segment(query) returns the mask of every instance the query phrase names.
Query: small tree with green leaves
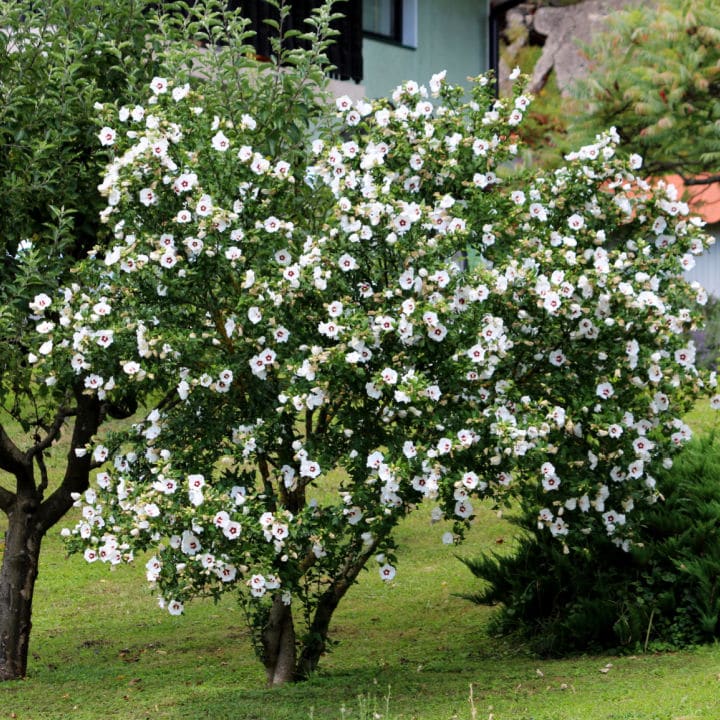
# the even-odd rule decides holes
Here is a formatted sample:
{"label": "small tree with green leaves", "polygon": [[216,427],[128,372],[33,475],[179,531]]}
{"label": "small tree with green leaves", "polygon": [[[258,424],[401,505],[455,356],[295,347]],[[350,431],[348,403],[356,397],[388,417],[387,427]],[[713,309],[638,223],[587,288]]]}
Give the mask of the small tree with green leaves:
{"label": "small tree with green leaves", "polygon": [[[147,578],[158,588],[161,604],[176,616],[193,597],[237,592],[270,684],[308,677],[326,650],[332,614],[369,561],[387,583],[394,578],[394,529],[423,499],[436,504],[432,517],[454,521],[442,539],[455,543],[473,516],[475,498],[520,499],[563,552],[572,552],[593,532],[625,551],[634,541],[633,508],[656,499],[654,472],[689,436],[681,415],[705,385],[685,333],[693,327],[705,292],[678,279],[684,263],[706,247],[700,224],[664,183],[653,188],[637,175],[640,159],[621,160],[611,132],[566,157],[567,166],[546,174],[511,174],[518,128],[530,103],[520,80],[511,99],[495,100],[488,77],[477,78],[471,99],[438,72],[426,87],[410,81],[375,103],[337,98],[337,126],[317,124],[303,130],[298,143],[280,128],[258,122],[283,108],[287,120],[317,102],[317,91],[302,79],[307,56],[298,53],[290,70],[236,78],[246,92],[237,105],[223,105],[211,83],[197,86],[190,69],[173,66],[153,80],[140,110],[109,104],[102,109],[101,140],[115,151],[100,188],[108,203],[102,214],[115,240],[92,254],[63,292],[34,319],[38,343],[27,359],[52,388],[80,377],[88,394],[110,398],[151,387],[157,394],[144,419],[125,433],[85,448],[97,463],[107,461],[94,486],[77,499],[83,517],[67,537],[89,561],[126,562],[147,549]],[[286,86],[293,106],[278,103]]]}
{"label": "small tree with green leaves", "polygon": [[[102,239],[97,182],[102,152],[98,152],[94,103],[112,97],[131,97],[133,87],[152,78],[148,36],[153,32],[153,14],[145,1],[123,0],[112,3],[9,0],[0,3],[0,257],[0,468],[0,507],[8,519],[0,573],[0,680],[22,677],[26,669],[34,587],[42,538],[72,505],[71,494],[86,488],[91,462],[73,453],[93,436],[107,414],[126,414],[126,410],[86,395],[80,383],[72,382],[51,397],[25,361],[33,327],[27,323],[27,306],[41,289],[51,295],[64,283],[76,259]],[[50,479],[46,464],[47,455],[69,427],[69,451],[59,484]]]}
{"label": "small tree with green leaves", "polygon": [[643,4],[615,13],[610,17],[608,30],[597,37],[588,53],[591,63],[589,76],[574,89],[582,111],[575,122],[590,137],[603,128],[614,126],[622,139],[624,149],[644,155],[646,173],[656,176],[675,173],[682,176],[687,184],[720,182],[720,16],[715,0],[660,0],[649,4]]}
{"label": "small tree with green leaves", "polygon": [[[97,105],[116,101],[126,106],[137,121],[143,120],[139,103],[160,62],[192,75],[194,84],[205,88],[230,118],[250,92],[244,73],[260,79],[268,67],[255,60],[247,21],[212,0],[196,3],[151,3],[146,0],[49,0],[39,3],[28,0],[2,0],[0,8],[0,290],[0,507],[8,518],[0,575],[0,680],[15,679],[26,673],[33,595],[42,540],[88,486],[89,473],[98,462],[82,451],[109,418],[130,416],[147,388],[135,386],[115,394],[90,392],[81,375],[73,374],[53,380],[39,376],[26,357],[37,336],[36,319],[42,314],[50,324],[66,322],[55,311],[60,289],[73,282],[76,260],[113,237],[99,214],[106,203],[97,191],[101,169],[109,158],[107,143],[98,141]],[[323,109],[313,88],[322,82],[330,17],[327,3],[313,18],[307,34],[300,34],[310,51],[287,50],[278,38],[274,49],[285,70],[257,84],[257,91],[267,93],[259,132],[273,141],[294,139]],[[49,477],[46,460],[64,433],[69,435],[59,479]],[[273,2],[277,7],[278,29],[287,17],[288,7]],[[162,393],[162,384],[146,391]]]}

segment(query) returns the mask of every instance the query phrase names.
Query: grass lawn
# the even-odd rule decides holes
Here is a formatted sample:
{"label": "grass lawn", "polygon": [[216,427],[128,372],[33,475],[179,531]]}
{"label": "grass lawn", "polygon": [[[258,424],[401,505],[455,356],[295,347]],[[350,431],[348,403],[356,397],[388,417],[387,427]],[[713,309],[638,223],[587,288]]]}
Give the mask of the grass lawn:
{"label": "grass lawn", "polygon": [[[26,680],[0,684],[0,718],[105,720],[149,718],[267,720],[375,719],[462,720],[680,720],[720,718],[720,646],[708,646],[684,652],[616,657],[585,656],[564,660],[537,660],[521,649],[487,635],[486,626],[491,609],[478,607],[455,596],[473,588],[474,577],[439,540],[444,528],[430,525],[428,511],[423,508],[401,525],[398,573],[393,584],[384,585],[374,570],[364,574],[337,611],[331,634],[341,643],[322,662],[319,672],[307,683],[270,690],[264,687],[264,671],[254,657],[240,611],[229,597],[217,605],[207,602],[192,603],[178,619],[159,609],[145,582],[143,563],[110,571],[104,566],[87,564],[79,557],[65,558],[58,527],[46,541],[37,588],[29,674]],[[485,511],[459,553],[472,555],[491,548],[512,546],[511,528],[492,512]]]}

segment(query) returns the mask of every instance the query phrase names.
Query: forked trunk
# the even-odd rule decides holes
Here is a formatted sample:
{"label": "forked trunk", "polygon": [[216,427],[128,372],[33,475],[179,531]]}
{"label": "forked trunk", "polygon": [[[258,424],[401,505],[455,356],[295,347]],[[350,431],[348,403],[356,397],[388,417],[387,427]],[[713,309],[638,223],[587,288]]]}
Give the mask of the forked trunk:
{"label": "forked trunk", "polygon": [[8,516],[9,524],[7,532],[0,575],[0,681],[22,679],[26,675],[31,626],[33,594],[37,576],[42,536],[33,526],[33,513],[17,506]]}
{"label": "forked trunk", "polygon": [[[0,471],[15,477],[17,490],[15,494],[0,484],[0,510],[6,514],[8,522],[0,572],[0,681],[22,678],[26,673],[32,618],[33,593],[38,573],[41,542],[47,530],[55,525],[73,505],[75,494],[87,490],[92,457],[85,453],[77,453],[76,449],[85,448],[97,431],[103,417],[103,409],[97,397],[86,395],[84,386],[80,383],[75,389],[76,408],[60,408],[49,427],[35,437],[35,445],[25,452],[16,445],[0,423]],[[57,441],[66,420],[71,415],[76,416],[64,476],[61,483],[47,499],[43,499],[49,483],[48,473],[43,454]],[[36,466],[40,475],[37,483],[34,472]]]}
{"label": "forked trunk", "polygon": [[263,655],[263,661],[266,671],[269,686],[274,686],[295,680],[296,642],[291,606],[283,603],[280,597],[276,595],[270,610],[267,623],[262,635]]}
{"label": "forked trunk", "polygon": [[363,551],[348,558],[347,562],[335,581],[330,584],[318,598],[310,625],[308,629],[298,658],[296,647],[296,639],[290,605],[283,604],[280,595],[274,598],[262,637],[263,659],[267,674],[269,685],[278,685],[291,681],[307,680],[317,668],[320,658],[326,651],[330,622],[339,603],[355,581],[359,573],[376,547],[375,542],[365,547]]}

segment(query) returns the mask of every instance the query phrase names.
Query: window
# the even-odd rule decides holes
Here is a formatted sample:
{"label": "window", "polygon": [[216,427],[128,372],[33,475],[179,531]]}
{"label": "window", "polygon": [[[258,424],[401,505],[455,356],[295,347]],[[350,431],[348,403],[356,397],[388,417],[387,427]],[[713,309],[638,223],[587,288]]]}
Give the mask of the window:
{"label": "window", "polygon": [[397,42],[402,42],[402,0],[363,0],[363,31],[384,37]]}
{"label": "window", "polygon": [[[327,50],[328,58],[336,68],[329,76],[341,80],[353,80],[358,83],[363,79],[361,13],[362,0],[350,0],[338,8],[344,15],[334,22],[332,27],[341,33]],[[250,27],[257,34],[249,41],[254,45],[259,56],[269,58],[273,53],[270,39],[277,33],[264,21],[270,19],[278,22],[278,10],[264,0],[225,0],[230,10],[241,6],[243,16],[251,21]],[[290,12],[283,29],[305,31],[309,28],[304,21],[311,15],[312,9],[320,6],[320,0],[292,0]],[[290,37],[285,43],[286,47],[303,46],[303,42]]]}
{"label": "window", "polygon": [[368,36],[412,47],[417,47],[417,0],[363,0],[363,30]]}

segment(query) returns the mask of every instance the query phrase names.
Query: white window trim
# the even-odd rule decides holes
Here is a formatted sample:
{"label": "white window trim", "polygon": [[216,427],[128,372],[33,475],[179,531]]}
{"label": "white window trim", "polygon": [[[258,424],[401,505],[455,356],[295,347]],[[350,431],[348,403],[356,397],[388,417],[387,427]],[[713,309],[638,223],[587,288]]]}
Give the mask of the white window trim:
{"label": "white window trim", "polygon": [[402,21],[402,45],[408,47],[417,48],[418,42],[418,27],[417,20],[418,10],[417,6],[418,0],[403,0]]}

